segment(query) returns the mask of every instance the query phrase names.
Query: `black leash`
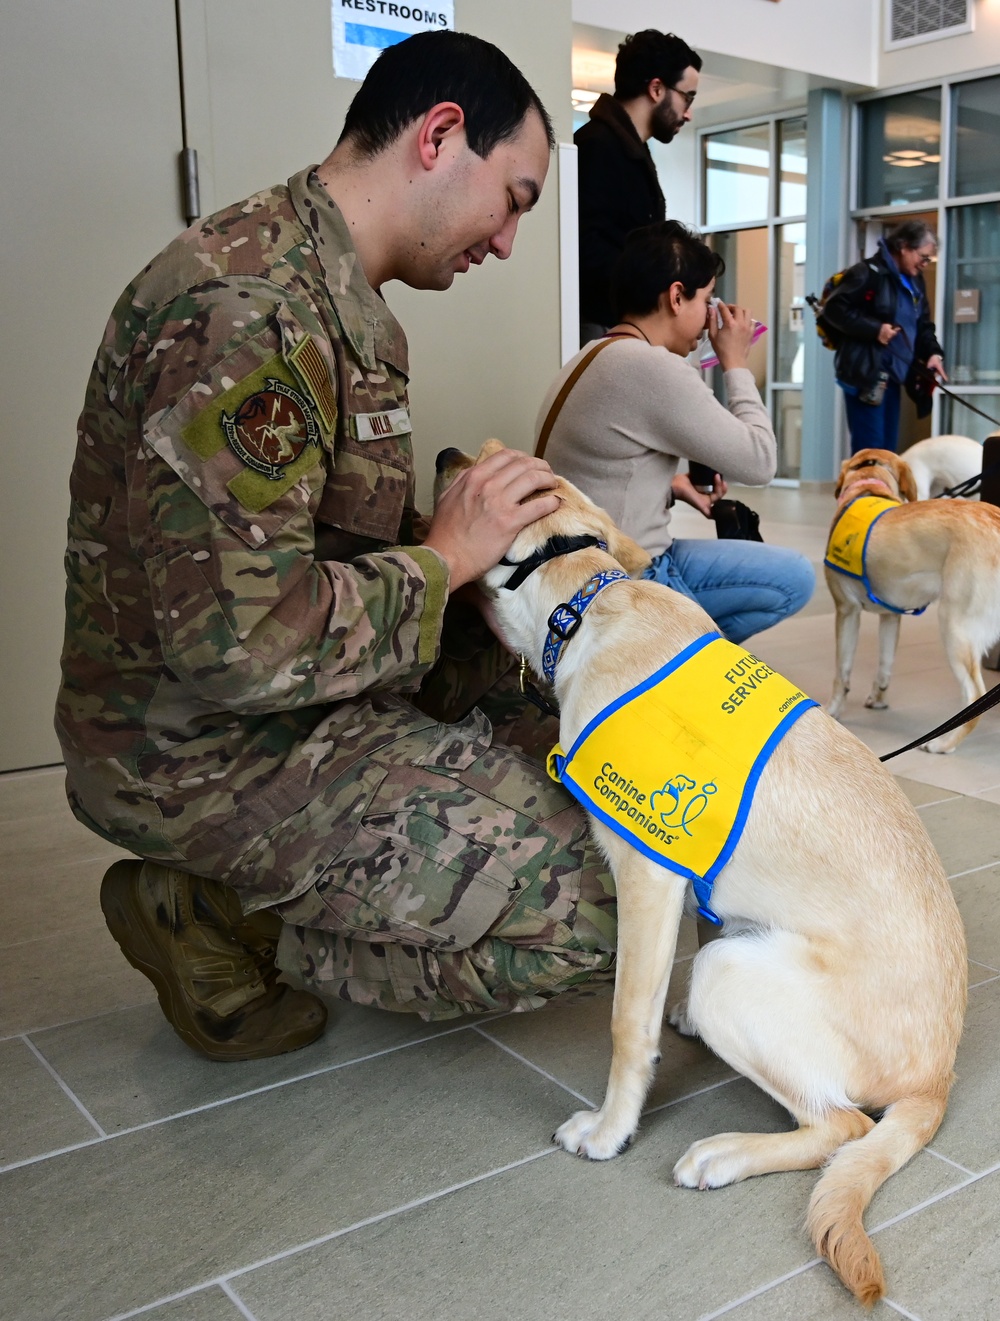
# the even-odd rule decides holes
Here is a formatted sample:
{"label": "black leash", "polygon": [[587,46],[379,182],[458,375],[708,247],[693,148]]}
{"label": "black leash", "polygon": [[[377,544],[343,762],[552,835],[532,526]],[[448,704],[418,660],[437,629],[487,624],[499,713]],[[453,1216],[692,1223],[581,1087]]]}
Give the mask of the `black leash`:
{"label": "black leash", "polygon": [[883,762],[922,745],[939,735],[952,731],[969,720],[980,716],[1000,702],[1000,683],[945,722],[931,731],[900,748],[879,758]]}

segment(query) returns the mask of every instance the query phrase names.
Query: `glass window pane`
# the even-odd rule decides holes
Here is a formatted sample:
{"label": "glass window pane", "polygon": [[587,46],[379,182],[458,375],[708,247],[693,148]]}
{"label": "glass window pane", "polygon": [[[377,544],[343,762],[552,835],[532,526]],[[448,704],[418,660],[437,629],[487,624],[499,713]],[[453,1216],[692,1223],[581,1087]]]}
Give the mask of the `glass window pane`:
{"label": "glass window pane", "polygon": [[[947,292],[944,318],[946,362],[954,387],[960,391],[963,384],[1000,385],[1000,202],[954,208],[950,215]],[[958,434],[974,434],[963,429]]]}
{"label": "glass window pane", "polygon": [[714,225],[766,219],[768,214],[770,161],[770,127],[767,123],[704,136],[705,225]]}
{"label": "glass window pane", "polygon": [[781,389],[773,392],[774,427],[777,443],[777,477],[799,479],[801,470],[802,411],[802,391],[797,389]]}
{"label": "glass window pane", "polygon": [[[715,251],[721,254],[726,264],[726,269],[716,285],[716,292],[725,302],[746,307],[756,320],[767,322],[769,268],[767,227],[712,234],[708,240]],[[760,337],[751,347],[748,357],[748,365],[753,374],[757,388],[763,397],[767,382],[768,333]],[[713,372],[715,393],[724,399],[722,371]]]}
{"label": "glass window pane", "polygon": [[955,197],[1000,190],[1000,82],[1000,78],[993,77],[959,84],[954,90],[954,178],[952,192]]}
{"label": "glass window pane", "polygon": [[773,341],[775,345],[775,382],[803,384],[803,320],[806,248],[806,227],[804,223],[776,226],[776,248],[778,268],[776,311],[776,325],[772,327]]}
{"label": "glass window pane", "polygon": [[[969,437],[981,443],[990,436],[995,434],[997,429],[994,424],[968,409],[960,401],[944,397],[942,411],[942,434],[955,434]],[[1000,394],[977,393],[968,395],[968,399],[979,409],[995,418],[1000,418]]]}
{"label": "glass window pane", "polygon": [[780,177],[778,214],[788,216],[806,214],[806,118],[779,121],[779,147]]}
{"label": "glass window pane", "polygon": [[938,194],[941,138],[940,125],[941,95],[939,87],[870,101],[861,105],[859,206],[866,207],[902,204],[935,198]]}

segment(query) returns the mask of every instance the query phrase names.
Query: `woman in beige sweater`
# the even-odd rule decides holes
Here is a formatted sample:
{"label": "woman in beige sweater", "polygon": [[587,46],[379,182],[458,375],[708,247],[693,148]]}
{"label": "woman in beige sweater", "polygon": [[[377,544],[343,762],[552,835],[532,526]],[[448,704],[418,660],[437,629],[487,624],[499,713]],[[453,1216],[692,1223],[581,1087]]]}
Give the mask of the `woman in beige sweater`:
{"label": "woman in beige sweater", "polygon": [[[614,341],[594,357],[567,395],[552,427],[544,455],[554,469],[580,487],[655,558],[646,575],[698,601],[729,640],[739,642],[797,611],[809,600],[815,585],[814,571],[804,556],[787,549],[743,540],[673,539],[669,530],[671,502],[679,497],[710,517],[712,503],[726,490],[719,473],[750,485],[764,485],[775,475],[776,447],[772,426],[746,363],[753,327],[747,310],[710,302],[723,262],[699,237],[674,220],[635,230],[617,264],[612,294],[620,319],[607,338]],[[706,327],[724,372],[728,409],[715,398],[697,369],[686,361]],[[707,465],[716,475],[711,493],[699,492],[677,468],[681,458]],[[543,402],[535,429],[538,435],[563,384],[591,345],[565,365]]]}

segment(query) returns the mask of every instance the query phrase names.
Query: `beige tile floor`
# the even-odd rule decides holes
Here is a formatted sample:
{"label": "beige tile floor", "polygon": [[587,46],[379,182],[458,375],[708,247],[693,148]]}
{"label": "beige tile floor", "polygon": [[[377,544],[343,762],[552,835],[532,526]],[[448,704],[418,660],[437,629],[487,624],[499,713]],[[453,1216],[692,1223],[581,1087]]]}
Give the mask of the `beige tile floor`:
{"label": "beige tile floor", "polygon": [[[212,1065],[189,1054],[161,1019],[150,985],[126,964],[104,927],[96,896],[103,871],[119,853],[74,824],[64,803],[58,768],[0,776],[0,882],[5,918],[0,944],[0,1316],[7,1321],[96,1321],[139,1316],[164,1321],[517,1318],[521,1321],[692,1319],[734,1314],[742,1321],[838,1321],[861,1313],[813,1253],[801,1225],[814,1173],[778,1174],[702,1195],[672,1187],[671,1165],[693,1138],[732,1128],[779,1129],[789,1122],[779,1107],[700,1046],[665,1032],[663,1059],[637,1144],[606,1166],[575,1161],[550,1146],[548,1136],[579,1102],[600,1100],[609,1056],[607,993],[566,996],[536,1014],[436,1026],[337,1004],[325,1039],[305,1052],[257,1064]],[[949,758],[911,752],[893,765],[941,851],[970,934],[971,1004],[949,1113],[933,1144],[878,1192],[868,1216],[889,1280],[889,1296],[874,1316],[995,1321],[1000,1314],[1000,831],[1000,719],[993,715]],[[881,753],[930,728],[959,704],[929,613],[904,623],[890,711],[869,713],[861,704],[875,661],[875,619],[866,617],[846,725]],[[822,583],[807,611],[757,639],[759,653],[822,701],[830,691],[833,638],[832,604]],[[798,547],[818,563],[831,502],[828,496],[774,489],[745,495],[761,511],[767,540]],[[677,531],[702,536],[708,526],[682,509]],[[681,959],[693,954],[692,932],[683,932]]]}

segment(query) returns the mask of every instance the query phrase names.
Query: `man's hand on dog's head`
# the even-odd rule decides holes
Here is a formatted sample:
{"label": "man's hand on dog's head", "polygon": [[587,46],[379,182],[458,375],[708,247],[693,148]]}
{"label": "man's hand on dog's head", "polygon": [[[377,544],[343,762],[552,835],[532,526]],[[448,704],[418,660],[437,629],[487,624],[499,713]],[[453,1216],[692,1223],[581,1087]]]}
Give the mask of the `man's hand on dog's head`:
{"label": "man's hand on dog's head", "polygon": [[519,451],[504,449],[459,473],[452,484],[439,495],[424,545],[437,551],[449,565],[451,590],[476,580],[500,561],[522,529],[559,508],[559,497],[551,493],[558,479],[545,461]]}

